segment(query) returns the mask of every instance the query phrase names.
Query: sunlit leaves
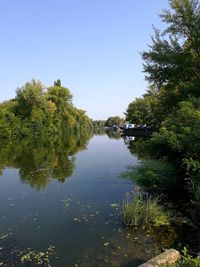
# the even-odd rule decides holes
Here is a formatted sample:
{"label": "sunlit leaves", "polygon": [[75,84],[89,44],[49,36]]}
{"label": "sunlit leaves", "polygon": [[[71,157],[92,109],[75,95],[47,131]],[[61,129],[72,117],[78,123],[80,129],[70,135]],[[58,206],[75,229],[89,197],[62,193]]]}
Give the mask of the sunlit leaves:
{"label": "sunlit leaves", "polygon": [[60,133],[66,130],[73,131],[84,128],[88,128],[92,129],[92,123],[91,121],[83,110],[76,109],[72,103],[72,95],[68,88],[61,86],[61,80],[55,81],[54,85],[47,88],[40,81],[32,80],[20,88],[17,89],[15,99],[5,102],[0,104],[0,139],[11,138],[19,139],[25,136],[49,134],[55,134]]}

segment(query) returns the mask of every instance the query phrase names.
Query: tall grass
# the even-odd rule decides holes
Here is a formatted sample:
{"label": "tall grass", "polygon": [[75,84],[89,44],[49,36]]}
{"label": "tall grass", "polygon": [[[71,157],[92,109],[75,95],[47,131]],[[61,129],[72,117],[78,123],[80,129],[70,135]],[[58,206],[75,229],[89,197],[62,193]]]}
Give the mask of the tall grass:
{"label": "tall grass", "polygon": [[125,226],[131,227],[141,225],[152,225],[156,226],[165,225],[169,224],[169,218],[168,214],[164,211],[162,206],[160,206],[158,202],[158,198],[154,198],[145,194],[140,190],[136,189],[134,192],[125,194],[127,195],[122,205],[122,210],[123,222]]}

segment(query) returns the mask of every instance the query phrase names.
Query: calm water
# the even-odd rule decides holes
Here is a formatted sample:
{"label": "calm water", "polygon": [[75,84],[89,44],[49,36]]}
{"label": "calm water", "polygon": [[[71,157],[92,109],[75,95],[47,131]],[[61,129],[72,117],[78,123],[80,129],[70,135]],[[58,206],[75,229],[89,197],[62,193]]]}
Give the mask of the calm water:
{"label": "calm water", "polygon": [[137,159],[131,155],[123,139],[111,139],[106,135],[83,138],[71,136],[64,141],[58,140],[52,140],[39,143],[27,141],[19,143],[2,144],[0,151],[0,168],[2,169],[0,179],[0,234],[9,234],[9,242],[20,249],[29,247],[38,251],[44,251],[51,245],[55,245],[55,255],[53,259],[53,267],[91,266],[136,266],[141,262],[150,257],[152,248],[156,243],[158,238],[136,231],[132,234],[122,227],[118,206],[122,203],[126,192],[133,190],[134,186],[132,182],[120,178],[120,174],[126,170],[126,166],[137,164]]}

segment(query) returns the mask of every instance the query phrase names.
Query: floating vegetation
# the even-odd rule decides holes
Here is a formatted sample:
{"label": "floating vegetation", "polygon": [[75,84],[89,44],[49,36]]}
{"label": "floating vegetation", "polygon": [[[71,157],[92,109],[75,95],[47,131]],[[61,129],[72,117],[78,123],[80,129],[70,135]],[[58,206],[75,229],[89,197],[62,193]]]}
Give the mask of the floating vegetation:
{"label": "floating vegetation", "polygon": [[117,203],[113,203],[109,205],[112,206],[110,207],[117,209],[118,209],[118,204]]}
{"label": "floating vegetation", "polygon": [[33,266],[41,265],[49,267],[53,267],[52,266],[50,262],[50,258],[54,253],[55,247],[51,245],[47,250],[47,251],[42,252],[38,252],[33,250],[29,248],[21,252],[20,253],[20,259],[22,263],[23,264],[28,263],[32,263],[35,265]]}
{"label": "floating vegetation", "polygon": [[88,222],[96,216],[94,215],[98,215],[98,213],[94,213],[96,214],[83,214],[79,217],[77,217],[73,218],[73,221],[81,223],[82,222]]}
{"label": "floating vegetation", "polygon": [[72,204],[75,206],[76,204],[79,208],[79,214],[75,217],[71,218],[72,221],[80,223],[83,222],[88,222],[92,219],[93,219],[100,214],[100,211],[98,210],[94,210],[94,209],[93,205],[89,204],[82,203],[79,201],[74,201],[70,198],[62,200],[63,204],[64,202],[64,207],[67,211]]}
{"label": "floating vegetation", "polygon": [[143,237],[143,232],[139,231],[138,236],[137,242],[131,234],[131,239],[126,239],[127,230],[115,233],[112,237],[107,237],[101,238],[101,242],[97,246],[93,248],[86,248],[84,255],[87,255],[87,257],[82,256],[79,261],[76,262],[77,265],[81,267],[106,267],[111,266],[115,267],[122,266],[137,266],[141,264],[154,256],[155,247],[153,243],[150,238]]}
{"label": "floating vegetation", "polygon": [[41,266],[41,265],[45,267],[52,267],[50,259],[54,255],[55,247],[51,245],[46,251],[37,251],[30,248],[24,248],[24,247],[20,241],[16,239],[10,234],[1,234],[0,237],[0,267],[20,267],[24,266],[29,267]]}

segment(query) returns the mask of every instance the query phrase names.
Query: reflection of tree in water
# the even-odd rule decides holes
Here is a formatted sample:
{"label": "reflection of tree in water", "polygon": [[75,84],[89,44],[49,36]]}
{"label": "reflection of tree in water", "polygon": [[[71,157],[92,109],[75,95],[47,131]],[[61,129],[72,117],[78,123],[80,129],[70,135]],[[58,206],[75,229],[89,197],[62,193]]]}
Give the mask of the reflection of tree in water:
{"label": "reflection of tree in water", "polygon": [[105,131],[104,127],[99,127],[101,128],[93,128],[93,135],[99,135],[97,136],[101,135],[105,135],[106,134]]}
{"label": "reflection of tree in water", "polygon": [[102,127],[103,128],[93,128],[93,135],[107,135],[109,138],[114,139],[120,139],[121,137],[121,132],[117,130],[113,130],[112,128],[108,129],[106,129]]}
{"label": "reflection of tree in water", "polygon": [[14,142],[3,143],[0,149],[0,168],[2,169],[6,167],[13,167],[19,169],[19,173],[22,182],[28,183],[31,187],[35,187],[37,190],[45,189],[46,185],[51,182],[52,179],[57,179],[61,182],[64,182],[66,178],[71,176],[73,172],[75,165],[75,155],[78,151],[86,149],[88,141],[90,138],[90,133],[84,132],[84,134],[70,134],[63,136],[49,137],[34,139],[26,139],[19,142],[12,141]]}
{"label": "reflection of tree in water", "polygon": [[120,139],[121,137],[121,132],[120,131],[116,131],[112,129],[108,129],[110,130],[106,130],[106,133],[109,138],[114,139]]}
{"label": "reflection of tree in water", "polygon": [[139,159],[148,159],[149,157],[149,155],[146,147],[147,145],[147,140],[150,138],[148,137],[135,137],[135,139],[129,142],[128,147],[129,151],[130,149],[131,154],[135,156]]}

